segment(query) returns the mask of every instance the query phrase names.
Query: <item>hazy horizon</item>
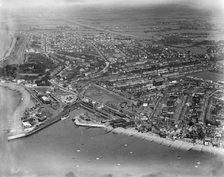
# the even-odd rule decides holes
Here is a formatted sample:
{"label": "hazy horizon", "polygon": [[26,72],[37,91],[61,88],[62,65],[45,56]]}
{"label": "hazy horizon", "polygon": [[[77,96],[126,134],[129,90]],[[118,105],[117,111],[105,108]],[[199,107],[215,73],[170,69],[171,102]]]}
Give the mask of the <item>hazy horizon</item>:
{"label": "hazy horizon", "polygon": [[116,0],[0,0],[0,7],[18,8],[19,7],[34,7],[45,6],[45,7],[73,5],[85,5],[89,6],[93,5],[102,6],[121,6],[125,7],[134,6],[151,6],[170,5],[168,4],[177,5],[185,5],[193,8],[206,9],[210,9],[215,10],[213,9],[218,9],[224,12],[224,1],[220,0],[216,0],[215,3],[211,0],[202,0],[198,1],[192,0],[137,0],[139,1],[131,0],[122,0],[124,1]]}

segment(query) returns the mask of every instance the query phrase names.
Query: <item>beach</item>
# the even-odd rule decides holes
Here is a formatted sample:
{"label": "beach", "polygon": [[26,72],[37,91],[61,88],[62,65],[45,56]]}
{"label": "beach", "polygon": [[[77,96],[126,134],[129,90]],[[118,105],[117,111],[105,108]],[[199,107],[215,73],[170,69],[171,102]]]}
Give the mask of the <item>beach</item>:
{"label": "beach", "polygon": [[15,144],[17,145],[9,144],[8,141],[8,136],[18,134],[22,134],[23,130],[22,124],[20,119],[26,109],[32,104],[29,93],[23,87],[11,82],[3,83],[1,81],[0,86],[0,139],[0,157],[1,161],[0,170],[0,176],[7,177],[14,173],[18,171],[19,166],[15,161],[15,148],[19,147],[20,143]]}
{"label": "beach", "polygon": [[[5,87],[0,86],[0,91],[0,157],[1,161],[0,166],[0,176],[7,176],[7,174],[12,172],[15,168],[14,163],[14,159],[13,150],[14,148],[7,143],[8,132],[12,129],[12,126],[15,126],[15,122],[20,122],[13,119],[12,119],[14,115],[14,112],[16,112],[17,108],[20,104],[20,93],[16,92]],[[20,128],[20,125],[17,126],[19,127],[15,127],[16,129]]]}
{"label": "beach", "polygon": [[185,151],[190,151],[190,150],[198,152],[210,153],[212,154],[224,156],[224,149],[222,148],[217,148],[209,146],[207,146],[199,144],[195,144],[181,140],[173,140],[159,137],[159,136],[150,132],[146,133],[142,133],[137,131],[136,129],[132,128],[125,129],[120,127],[116,128],[108,127],[105,128],[107,129],[105,130],[115,132],[113,133],[123,134],[127,136],[133,136],[150,142],[154,142],[161,145],[167,146],[174,149],[179,149]]}
{"label": "beach", "polygon": [[[144,133],[139,132],[134,128],[127,128],[127,129],[119,127],[117,128],[112,128],[111,126],[107,126],[95,124],[85,124],[75,120],[75,122],[78,126],[82,126],[91,128],[102,128],[109,132],[126,135],[127,136],[131,136],[151,142],[158,143],[156,144],[167,146],[174,149],[179,149],[185,151],[191,151],[189,150],[208,153],[224,156],[224,149],[222,148],[215,148],[210,146],[206,146],[198,144],[195,144],[181,140],[173,140],[159,137],[159,136],[150,132]],[[0,87],[4,87],[13,91],[15,91],[19,94],[20,98],[20,102],[17,104],[17,108],[14,111],[8,122],[9,122],[8,133],[9,131],[9,138],[13,137],[14,140],[14,136],[19,138],[25,136],[23,127],[21,121],[20,117],[22,117],[25,110],[32,105],[31,97],[24,87],[21,86],[14,83],[6,82],[8,83],[0,83]]]}
{"label": "beach", "polygon": [[75,125],[78,126],[92,128],[102,128],[109,132],[112,132],[117,134],[121,134],[127,136],[135,137],[139,139],[145,140],[151,142],[157,143],[157,144],[166,146],[173,149],[178,149],[184,151],[192,151],[208,153],[224,156],[224,148],[220,147],[219,148],[210,146],[206,146],[202,144],[188,142],[184,140],[178,139],[174,139],[163,138],[158,135],[151,132],[140,132],[138,131],[134,128],[125,128],[119,127],[113,128],[112,126],[103,124],[90,122],[81,120],[80,118],[77,118],[73,119]]}
{"label": "beach", "polygon": [[11,135],[15,134],[19,134],[23,132],[23,128],[22,126],[21,119],[20,119],[23,115],[25,110],[31,105],[31,99],[30,95],[22,86],[16,85],[17,84],[6,82],[8,83],[0,83],[0,87],[3,87],[17,92],[20,98],[19,99],[19,103],[18,103],[16,108],[10,118],[9,123],[9,134]]}
{"label": "beach", "polygon": [[[178,176],[183,177],[193,177],[197,176],[202,177],[210,175],[214,172],[218,174],[223,174],[223,169],[218,167],[223,163],[223,157],[215,156],[211,154],[194,151],[185,151],[162,145],[160,142],[155,143],[156,139],[152,141],[147,140],[148,136],[143,138],[142,133],[133,133],[133,130],[115,129],[111,132],[102,128],[97,128],[77,127],[73,124],[72,120],[68,118],[53,125],[31,136],[12,141],[7,141],[7,131],[1,131],[1,136],[0,157],[2,162],[0,166],[0,174],[4,177],[15,176],[28,177],[33,176],[38,177],[42,176],[53,177],[62,177],[69,173],[79,177],[84,177],[88,176],[95,177],[111,176],[116,177],[130,176],[139,177],[158,174],[168,177]],[[5,127],[12,118],[19,122],[19,117],[15,117],[23,112],[29,101],[29,96],[22,88],[18,87],[14,84],[7,84],[3,83],[0,88],[0,100],[8,100],[1,103],[0,108],[1,117],[0,121],[0,125]],[[17,124],[13,122],[14,128],[18,129]],[[20,99],[23,94],[24,102]]]}

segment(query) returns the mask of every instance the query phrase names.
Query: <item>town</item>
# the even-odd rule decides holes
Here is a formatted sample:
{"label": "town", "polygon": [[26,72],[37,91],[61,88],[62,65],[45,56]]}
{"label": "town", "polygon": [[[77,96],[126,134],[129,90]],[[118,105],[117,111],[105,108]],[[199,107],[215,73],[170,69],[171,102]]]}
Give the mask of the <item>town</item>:
{"label": "town", "polygon": [[[214,81],[194,76],[193,74],[200,72],[223,73],[224,63],[218,59],[223,52],[224,41],[206,41],[198,42],[192,37],[190,42],[193,47],[204,48],[202,52],[198,53],[192,52],[189,46],[184,49],[175,46],[173,40],[180,40],[190,43],[185,38],[174,34],[159,41],[147,40],[140,39],[125,35],[121,35],[75,25],[73,26],[57,26],[47,29],[35,28],[25,32],[20,32],[15,45],[19,45],[23,47],[15,47],[13,53],[21,52],[24,57],[24,62],[20,64],[12,64],[0,69],[1,75],[1,82],[13,82],[23,86],[30,94],[35,105],[26,111],[21,119],[26,134],[30,135],[60,120],[67,119],[72,111],[80,109],[82,113],[72,118],[77,125],[84,125],[96,127],[105,127],[110,126],[114,128],[121,127],[126,129],[131,128],[143,133],[149,132],[166,139],[173,140],[178,140],[215,147],[224,148],[224,96],[224,83],[218,80]],[[3,60],[10,60],[11,55]]]}

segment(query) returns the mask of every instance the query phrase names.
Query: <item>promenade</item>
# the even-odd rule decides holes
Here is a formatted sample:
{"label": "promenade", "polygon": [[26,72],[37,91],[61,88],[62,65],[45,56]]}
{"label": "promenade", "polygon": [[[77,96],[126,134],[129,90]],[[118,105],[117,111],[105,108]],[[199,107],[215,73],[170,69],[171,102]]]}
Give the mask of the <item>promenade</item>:
{"label": "promenade", "polygon": [[109,126],[105,127],[105,128],[107,131],[112,132],[119,134],[123,134],[128,136],[132,136],[138,138],[143,139],[147,141],[158,143],[158,144],[167,146],[171,148],[178,149],[185,151],[196,151],[206,153],[210,153],[216,155],[220,155],[224,156],[224,149],[222,148],[218,148],[210,146],[207,146],[199,144],[195,144],[188,142],[180,140],[173,140],[159,137],[158,135],[151,133],[143,133],[139,132],[133,128],[126,129],[122,128],[113,128]]}

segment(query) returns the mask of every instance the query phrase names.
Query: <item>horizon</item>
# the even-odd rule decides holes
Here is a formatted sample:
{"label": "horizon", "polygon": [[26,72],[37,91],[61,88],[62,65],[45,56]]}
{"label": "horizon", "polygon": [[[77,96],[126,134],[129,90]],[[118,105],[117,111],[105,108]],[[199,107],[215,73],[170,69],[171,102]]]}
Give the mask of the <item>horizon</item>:
{"label": "horizon", "polygon": [[3,8],[19,8],[24,7],[22,8],[43,7],[52,7],[69,6],[73,5],[80,6],[103,6],[108,7],[106,6],[113,7],[111,6],[122,7],[133,7],[146,6],[150,7],[150,6],[171,5],[181,5],[188,6],[192,8],[203,9],[218,10],[222,10],[220,11],[224,12],[224,2],[221,0],[216,0],[215,4],[214,1],[210,0],[202,0],[199,2],[192,0],[138,0],[137,2],[134,0],[123,0],[122,2],[118,0],[38,0],[40,1],[34,0],[0,0],[0,7]]}

